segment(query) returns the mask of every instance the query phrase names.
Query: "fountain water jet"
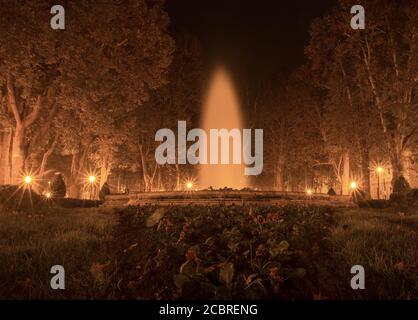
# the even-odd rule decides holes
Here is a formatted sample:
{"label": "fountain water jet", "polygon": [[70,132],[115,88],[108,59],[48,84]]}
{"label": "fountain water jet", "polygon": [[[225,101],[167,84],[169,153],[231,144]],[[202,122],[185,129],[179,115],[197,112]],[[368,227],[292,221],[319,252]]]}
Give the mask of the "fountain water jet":
{"label": "fountain water jet", "polygon": [[[237,129],[242,133],[243,126],[239,103],[231,80],[224,68],[219,68],[214,72],[203,107],[203,114],[201,123],[201,127],[206,133],[208,138],[210,135],[210,129]],[[239,189],[249,186],[247,177],[244,173],[245,166],[241,160],[241,164],[222,164],[220,159],[217,164],[200,164],[199,169],[199,188],[205,189],[211,186],[216,189],[225,187]],[[233,147],[232,138],[230,138],[229,149],[229,159],[233,158]],[[218,155],[220,158],[221,152],[221,146],[219,143],[218,148]],[[210,151],[208,145],[208,155]]]}

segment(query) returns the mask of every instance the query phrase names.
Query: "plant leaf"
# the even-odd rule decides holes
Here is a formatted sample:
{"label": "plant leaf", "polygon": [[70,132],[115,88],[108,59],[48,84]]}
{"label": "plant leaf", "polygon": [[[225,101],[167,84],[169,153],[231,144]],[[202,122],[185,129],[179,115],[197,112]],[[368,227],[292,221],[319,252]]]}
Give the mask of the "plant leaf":
{"label": "plant leaf", "polygon": [[234,264],[232,263],[226,263],[220,270],[219,277],[220,281],[228,285],[229,284],[231,283],[234,275]]}
{"label": "plant leaf", "polygon": [[159,208],[155,210],[155,211],[152,215],[147,218],[146,223],[146,227],[152,227],[158,223],[163,217],[164,215],[164,210],[163,208]]}

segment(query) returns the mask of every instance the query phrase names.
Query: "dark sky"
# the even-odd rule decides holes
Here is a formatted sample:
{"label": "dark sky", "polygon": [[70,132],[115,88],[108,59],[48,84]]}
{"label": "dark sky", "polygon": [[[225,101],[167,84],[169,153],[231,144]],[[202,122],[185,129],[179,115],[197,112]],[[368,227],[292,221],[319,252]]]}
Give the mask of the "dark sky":
{"label": "dark sky", "polygon": [[171,31],[184,29],[193,34],[199,39],[203,47],[205,64],[209,65],[213,62],[224,62],[237,76],[258,79],[268,78],[278,70],[293,70],[304,61],[303,49],[309,38],[308,32],[309,26],[314,18],[323,14],[327,8],[336,3],[338,0],[308,0],[304,1],[296,0],[264,0],[260,1],[234,0],[168,0],[167,9],[171,19]]}

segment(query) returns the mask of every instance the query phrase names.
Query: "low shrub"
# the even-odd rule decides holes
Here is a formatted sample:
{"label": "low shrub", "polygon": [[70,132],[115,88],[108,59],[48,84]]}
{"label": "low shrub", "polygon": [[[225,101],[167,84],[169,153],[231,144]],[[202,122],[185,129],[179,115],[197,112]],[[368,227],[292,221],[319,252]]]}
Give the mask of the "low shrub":
{"label": "low shrub", "polygon": [[367,200],[359,201],[358,203],[359,207],[364,208],[369,208],[382,209],[389,208],[391,204],[392,203],[388,200],[382,199],[369,199],[371,200]]}
{"label": "low shrub", "polygon": [[358,204],[358,203],[363,201],[367,201],[367,197],[368,198],[366,194],[363,190],[359,189],[358,190],[354,190],[351,194],[351,198],[353,202]]}
{"label": "low shrub", "polygon": [[46,203],[44,199],[35,192],[27,188],[14,185],[0,185],[0,213],[14,213],[21,212],[32,213],[37,211],[45,207]]}
{"label": "low shrub", "polygon": [[122,299],[254,299],[293,298],[310,299],[322,284],[318,272],[324,273],[324,264],[317,263],[328,259],[331,253],[327,237],[335,223],[332,209],[324,207],[294,206],[263,206],[255,207],[224,206],[146,207],[128,207],[120,214],[119,223],[115,230],[112,252],[116,252],[108,271],[109,283],[108,297]]}
{"label": "low shrub", "polygon": [[393,187],[393,193],[406,193],[410,191],[410,186],[408,182],[405,178],[405,177],[401,175],[396,180]]}
{"label": "low shrub", "polygon": [[99,195],[100,200],[104,201],[106,196],[109,195],[110,195],[111,191],[110,193],[110,188],[107,182],[105,182],[100,190]]}
{"label": "low shrub", "polygon": [[418,206],[418,188],[414,188],[416,189],[411,189],[407,194],[407,198],[408,206],[412,207],[413,208],[417,208]]}
{"label": "low shrub", "polygon": [[51,192],[53,197],[56,198],[64,198],[66,194],[66,186],[62,175],[61,174],[57,174],[54,178],[51,184]]}
{"label": "low shrub", "polygon": [[399,210],[406,210],[409,208],[408,199],[407,197],[408,193],[406,192],[393,192],[390,196],[390,202],[393,207]]}
{"label": "low shrub", "polygon": [[53,200],[53,203],[63,208],[91,208],[100,206],[103,202],[104,201],[98,200],[87,200],[83,199],[67,198],[59,198]]}

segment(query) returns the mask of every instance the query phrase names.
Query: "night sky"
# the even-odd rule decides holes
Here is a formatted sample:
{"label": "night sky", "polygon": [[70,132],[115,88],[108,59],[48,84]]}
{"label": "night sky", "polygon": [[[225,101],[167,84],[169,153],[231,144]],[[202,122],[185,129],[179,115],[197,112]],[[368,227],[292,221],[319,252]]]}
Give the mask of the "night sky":
{"label": "night sky", "polygon": [[277,1],[219,0],[168,0],[167,9],[171,19],[171,32],[185,31],[197,37],[202,45],[206,67],[219,62],[226,64],[239,79],[243,77],[255,81],[268,78],[277,72],[295,69],[304,61],[304,47],[309,40],[308,27],[315,17],[320,16],[331,6],[337,2],[336,0],[306,1],[295,0],[289,1]]}

